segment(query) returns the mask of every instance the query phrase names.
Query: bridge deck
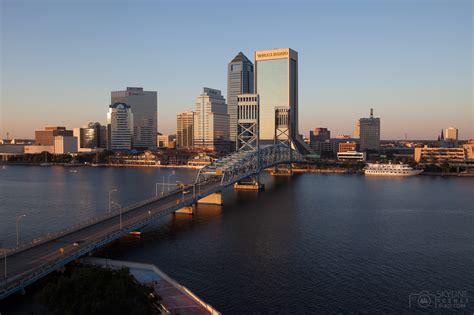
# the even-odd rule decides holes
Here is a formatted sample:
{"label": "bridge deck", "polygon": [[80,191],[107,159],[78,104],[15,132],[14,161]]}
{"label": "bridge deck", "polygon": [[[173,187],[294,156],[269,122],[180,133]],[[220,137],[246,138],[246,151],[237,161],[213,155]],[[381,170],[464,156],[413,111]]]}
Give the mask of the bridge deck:
{"label": "bridge deck", "polygon": [[[2,255],[0,259],[0,300],[30,284],[51,272],[80,257],[96,249],[146,225],[159,218],[172,213],[177,209],[194,204],[199,199],[218,191],[222,190],[219,180],[214,179],[195,187],[195,195],[191,192],[183,195],[182,190],[176,191],[157,199],[122,212],[122,229],[120,229],[120,213],[114,213],[103,220],[57,237],[18,251],[13,251],[7,254],[7,274],[5,278],[5,260]],[[59,252],[62,247],[64,252]]]}

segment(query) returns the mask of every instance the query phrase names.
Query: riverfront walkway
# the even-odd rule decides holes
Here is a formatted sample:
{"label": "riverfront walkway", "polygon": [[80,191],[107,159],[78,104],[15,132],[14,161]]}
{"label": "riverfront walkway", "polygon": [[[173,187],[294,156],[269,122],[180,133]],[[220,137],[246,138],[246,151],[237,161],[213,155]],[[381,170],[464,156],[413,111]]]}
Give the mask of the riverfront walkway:
{"label": "riverfront walkway", "polygon": [[179,284],[163,272],[154,265],[141,263],[113,260],[103,258],[87,257],[80,260],[82,264],[98,266],[116,269],[125,267],[129,269],[130,274],[135,277],[136,280],[143,285],[153,288],[154,292],[161,298],[159,302],[169,314],[192,315],[219,315],[220,313],[211,306],[203,301],[185,287]]}

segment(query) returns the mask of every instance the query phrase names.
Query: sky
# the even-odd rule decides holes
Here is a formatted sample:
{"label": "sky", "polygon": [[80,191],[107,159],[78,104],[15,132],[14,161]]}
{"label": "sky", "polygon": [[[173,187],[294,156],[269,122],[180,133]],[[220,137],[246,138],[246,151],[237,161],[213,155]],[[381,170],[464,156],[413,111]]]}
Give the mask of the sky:
{"label": "sky", "polygon": [[451,126],[459,128],[461,139],[474,138],[473,53],[473,0],[404,0],[248,1],[215,1],[27,0],[1,0],[1,75],[0,136],[19,138],[34,138],[34,131],[49,125],[65,125],[69,128],[79,127],[93,121],[105,123],[111,91],[124,89],[129,86],[158,91],[158,130],[164,134],[176,133],[176,112],[194,110],[196,98],[204,86],[219,89],[226,95],[227,83],[227,64],[240,50],[252,60],[255,50],[290,47],[299,53],[299,131],[305,135],[314,127],[328,127],[333,135],[353,133],[355,122],[361,117],[367,117],[371,107],[381,120],[381,139],[436,139],[441,129]]}

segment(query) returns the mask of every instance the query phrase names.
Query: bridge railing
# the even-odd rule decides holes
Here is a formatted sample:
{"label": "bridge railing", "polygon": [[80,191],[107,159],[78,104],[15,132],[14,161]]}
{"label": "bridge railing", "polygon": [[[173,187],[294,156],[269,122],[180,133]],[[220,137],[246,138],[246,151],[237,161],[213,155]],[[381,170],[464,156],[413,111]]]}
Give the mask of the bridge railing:
{"label": "bridge railing", "polygon": [[280,163],[289,163],[303,161],[303,156],[298,152],[287,145],[281,143],[261,148],[257,151],[240,151],[234,152],[218,160],[203,168],[199,171],[196,179],[196,183],[201,183],[217,176],[221,178],[222,185],[227,185],[236,179],[246,174],[251,175],[259,173],[261,170]]}
{"label": "bridge railing", "polygon": [[[57,258],[53,261],[45,262],[36,267],[32,270],[20,276],[17,276],[6,283],[0,282],[0,299],[10,291],[28,284],[35,281],[43,275],[48,273],[81,256],[101,246],[130,232],[139,228],[157,216],[162,216],[167,214],[171,211],[178,209],[189,203],[194,203],[196,200],[194,196],[191,200],[184,200],[176,204],[174,200],[166,203],[166,211],[161,211],[146,219],[145,221],[135,222],[126,226],[122,229],[110,232],[99,239],[88,244],[73,251],[67,252]],[[131,210],[144,205],[148,202],[153,202],[162,198],[151,198],[145,201],[131,205],[127,211]],[[176,189],[166,194],[166,197],[182,191],[181,189]]]}
{"label": "bridge railing", "polygon": [[109,213],[87,220],[63,229],[52,233],[48,233],[34,239],[28,242],[22,243],[20,245],[10,249],[6,251],[6,255],[9,256],[14,254],[39,245],[51,240],[61,237],[84,228],[90,226],[119,215],[120,212],[125,213],[129,211],[151,203],[174,194],[181,189],[175,189],[166,193],[162,196],[150,198],[124,207],[120,210],[114,210]]}

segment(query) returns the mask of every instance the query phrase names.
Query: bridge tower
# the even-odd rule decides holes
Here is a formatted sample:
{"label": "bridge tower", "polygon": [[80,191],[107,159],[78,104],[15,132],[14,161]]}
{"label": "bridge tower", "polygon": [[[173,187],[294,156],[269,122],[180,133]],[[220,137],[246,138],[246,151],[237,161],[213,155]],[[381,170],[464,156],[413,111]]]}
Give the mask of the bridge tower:
{"label": "bridge tower", "polygon": [[[290,125],[292,112],[290,107],[280,106],[275,108],[275,134],[274,141],[275,145],[282,145],[290,148],[294,147],[291,139],[290,130]],[[291,164],[282,164],[274,168],[271,175],[278,176],[287,176],[292,175],[292,171]]]}
{"label": "bridge tower", "polygon": [[[237,97],[237,132],[236,151],[250,151],[259,152],[259,94],[242,94]],[[240,181],[235,184],[233,188],[240,190],[259,190],[264,187],[259,183],[259,179],[258,175],[256,175]],[[257,156],[257,162],[258,164],[260,159]]]}

